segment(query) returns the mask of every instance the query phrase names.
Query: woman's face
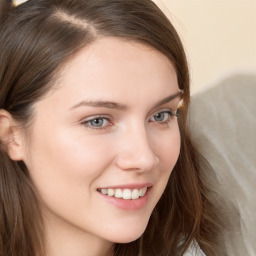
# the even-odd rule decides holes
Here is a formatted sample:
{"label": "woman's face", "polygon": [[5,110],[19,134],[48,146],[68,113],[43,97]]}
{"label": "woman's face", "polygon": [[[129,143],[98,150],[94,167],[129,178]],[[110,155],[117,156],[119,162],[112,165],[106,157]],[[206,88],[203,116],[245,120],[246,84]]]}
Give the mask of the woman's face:
{"label": "woman's face", "polygon": [[29,170],[32,179],[42,199],[42,204],[46,226],[46,230],[57,234],[56,230],[75,235],[79,233],[90,237],[114,242],[125,243],[136,239],[142,234],[146,227],[150,216],[165,188],[171,172],[178,158],[180,147],[180,135],[176,117],[171,115],[176,109],[179,99],[171,97],[179,92],[175,70],[169,60],[161,53],[151,48],[138,43],[125,41],[115,38],[103,38],[84,49],[63,68],[59,77],[57,87],[46,96],[35,104],[33,122],[26,147],[23,153],[23,159]]}

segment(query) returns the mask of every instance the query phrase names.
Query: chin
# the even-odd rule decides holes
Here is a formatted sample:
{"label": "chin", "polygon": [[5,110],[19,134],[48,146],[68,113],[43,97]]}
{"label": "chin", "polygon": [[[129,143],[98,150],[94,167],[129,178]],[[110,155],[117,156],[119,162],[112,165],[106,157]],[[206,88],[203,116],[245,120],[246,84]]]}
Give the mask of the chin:
{"label": "chin", "polygon": [[129,243],[134,241],[141,237],[141,235],[144,233],[142,232],[139,234],[127,236],[127,235],[120,236],[113,240],[114,243],[123,244]]}
{"label": "chin", "polygon": [[125,244],[125,243],[129,243],[136,240],[141,237],[145,230],[147,225],[143,225],[138,226],[131,226],[126,228],[121,231],[116,232],[112,232],[111,238],[112,242],[116,243]]}

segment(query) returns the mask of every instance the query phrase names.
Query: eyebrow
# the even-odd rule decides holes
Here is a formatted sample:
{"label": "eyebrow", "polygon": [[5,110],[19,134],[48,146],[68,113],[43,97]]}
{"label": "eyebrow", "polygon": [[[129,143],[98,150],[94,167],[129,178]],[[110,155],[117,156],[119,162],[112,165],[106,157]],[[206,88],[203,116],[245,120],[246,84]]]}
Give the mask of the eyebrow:
{"label": "eyebrow", "polygon": [[[92,107],[105,108],[119,110],[124,111],[128,109],[128,106],[123,104],[109,101],[95,100],[85,100],[71,107],[71,110],[79,107],[86,106]],[[157,107],[165,104],[173,100],[179,96],[182,99],[183,92],[181,91],[178,92],[167,97],[156,103],[154,107]]]}
{"label": "eyebrow", "polygon": [[77,104],[70,108],[73,109],[83,106],[96,107],[102,108],[106,108],[120,110],[126,110],[128,107],[126,105],[118,103],[107,101],[96,100],[94,101],[90,100],[90,101],[85,100]]}
{"label": "eyebrow", "polygon": [[183,92],[181,89],[180,91],[176,93],[165,98],[157,103],[156,103],[155,107],[158,107],[167,103],[177,98],[178,97],[180,97],[181,101],[183,96]]}

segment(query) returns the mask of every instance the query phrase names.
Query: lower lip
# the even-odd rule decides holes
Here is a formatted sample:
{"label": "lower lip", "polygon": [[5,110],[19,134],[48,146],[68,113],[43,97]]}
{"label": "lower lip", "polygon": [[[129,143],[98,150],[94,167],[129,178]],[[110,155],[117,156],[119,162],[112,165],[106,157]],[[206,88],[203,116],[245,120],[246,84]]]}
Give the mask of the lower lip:
{"label": "lower lip", "polygon": [[152,187],[148,188],[144,196],[141,197],[137,199],[123,199],[112,197],[105,195],[104,195],[99,192],[98,192],[101,197],[109,203],[112,204],[118,208],[124,210],[138,210],[142,208],[146,205],[149,198],[149,193],[151,189],[151,188]]}

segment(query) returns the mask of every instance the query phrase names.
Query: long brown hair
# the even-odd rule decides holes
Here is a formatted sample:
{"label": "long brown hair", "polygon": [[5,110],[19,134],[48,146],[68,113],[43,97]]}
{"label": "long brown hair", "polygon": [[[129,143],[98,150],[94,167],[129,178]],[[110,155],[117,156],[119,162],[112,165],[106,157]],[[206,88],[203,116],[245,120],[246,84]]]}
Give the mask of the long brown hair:
{"label": "long brown hair", "polygon": [[[188,66],[182,44],[176,31],[171,23],[155,4],[150,0],[30,0],[15,8],[6,0],[1,5],[0,42],[0,109],[5,109],[24,127],[28,127],[33,116],[33,104],[46,94],[52,87],[62,66],[83,48],[92,43],[99,38],[109,36],[121,37],[126,40],[134,40],[151,46],[163,53],[168,57],[175,67],[178,79],[179,88],[184,91],[183,106],[179,122],[181,134],[181,150],[179,159],[172,173],[164,193],[153,212],[146,230],[141,238],[128,244],[115,244],[115,255],[139,256],[167,256],[182,255],[192,241],[196,240],[208,255],[215,255],[214,249],[214,240],[217,227],[215,211],[213,206],[208,199],[208,191],[201,178],[198,156],[190,141],[186,125],[187,114],[190,96]],[[37,192],[30,178],[28,170],[23,162],[15,162],[10,159],[2,143],[0,154],[0,256],[33,256],[44,255],[44,232]]]}

